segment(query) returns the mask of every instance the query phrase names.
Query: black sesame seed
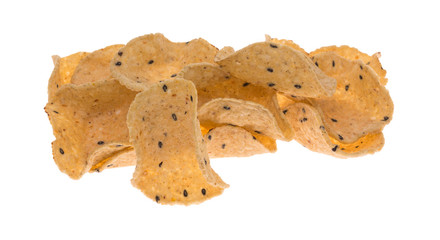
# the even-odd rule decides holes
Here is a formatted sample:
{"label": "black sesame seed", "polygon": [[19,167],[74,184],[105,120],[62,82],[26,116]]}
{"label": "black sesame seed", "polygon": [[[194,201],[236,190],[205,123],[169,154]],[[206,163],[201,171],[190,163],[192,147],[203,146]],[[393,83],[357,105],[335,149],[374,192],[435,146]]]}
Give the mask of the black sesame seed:
{"label": "black sesame seed", "polygon": [[249,85],[250,83],[247,82],[242,85],[244,87],[245,87]]}
{"label": "black sesame seed", "polygon": [[208,135],[208,139],[211,140],[212,136],[210,135]]}
{"label": "black sesame seed", "polygon": [[204,189],[201,189],[201,193],[204,195],[206,195],[206,189],[202,188]]}
{"label": "black sesame seed", "polygon": [[269,72],[273,72],[273,69],[271,68],[267,68],[268,73]]}
{"label": "black sesame seed", "polygon": [[162,148],[163,144],[160,140],[158,143],[158,147],[161,148]]}
{"label": "black sesame seed", "polygon": [[205,158],[204,161],[205,165],[207,165],[207,160]]}
{"label": "black sesame seed", "polygon": [[55,111],[53,111],[54,113],[59,114],[59,112]]}
{"label": "black sesame seed", "polygon": [[340,135],[338,135],[339,139],[341,140],[345,139]]}
{"label": "black sesame seed", "polygon": [[305,113],[306,113],[305,108],[302,108],[302,112]]}
{"label": "black sesame seed", "polygon": [[191,102],[193,102],[193,98],[191,94],[190,98]]}
{"label": "black sesame seed", "polygon": [[331,121],[334,122],[339,122],[335,119],[331,118]]}
{"label": "black sesame seed", "polygon": [[335,61],[333,59],[332,64],[332,66],[335,67]]}
{"label": "black sesame seed", "polygon": [[320,129],[323,131],[325,131],[325,127],[324,126],[320,126]]}
{"label": "black sesame seed", "polygon": [[167,85],[163,85],[163,86],[162,88],[165,93],[167,90]]}
{"label": "black sesame seed", "polygon": [[302,119],[304,123],[306,121],[309,119],[307,118],[304,118]]}
{"label": "black sesame seed", "polygon": [[123,64],[119,61],[114,64],[117,66],[121,66]]}
{"label": "black sesame seed", "polygon": [[174,121],[177,121],[177,117],[173,112],[172,117]]}
{"label": "black sesame seed", "polygon": [[183,191],[184,198],[185,197],[189,196],[188,195],[188,193],[186,189]]}
{"label": "black sesame seed", "polygon": [[355,146],[355,148],[359,148],[359,146]]}
{"label": "black sesame seed", "polygon": [[364,79],[363,78],[362,75],[359,75],[360,80]]}
{"label": "black sesame seed", "polygon": [[338,145],[335,145],[332,149],[333,152],[337,152],[336,151],[338,147]]}
{"label": "black sesame seed", "polygon": [[294,95],[291,95],[292,98],[298,98]]}
{"label": "black sesame seed", "polygon": [[156,195],[155,198],[156,202],[158,203],[160,199],[160,197]]}
{"label": "black sesame seed", "polygon": [[64,154],[64,150],[61,148],[59,148],[59,152],[62,154]]}
{"label": "black sesame seed", "polygon": [[360,64],[360,69],[363,70],[362,64],[361,66]]}
{"label": "black sesame seed", "polygon": [[222,144],[222,149],[225,149],[226,144]]}
{"label": "black sesame seed", "polygon": [[120,56],[124,55],[123,54],[123,52],[119,51],[118,54]]}
{"label": "black sesame seed", "polygon": [[315,64],[318,68],[319,67],[318,62],[316,60]]}
{"label": "black sesame seed", "polygon": [[253,139],[256,140],[256,137],[254,136],[253,135]]}
{"label": "black sesame seed", "polygon": [[164,162],[160,162],[158,166],[161,167],[163,163]]}
{"label": "black sesame seed", "polygon": [[56,87],[59,88],[59,85],[57,84],[56,83]]}
{"label": "black sesame seed", "polygon": [[145,121],[145,117],[142,117],[142,121]]}
{"label": "black sesame seed", "polygon": [[289,111],[287,109],[285,110],[283,110],[283,114],[285,114]]}
{"label": "black sesame seed", "polygon": [[121,144],[117,144],[116,147],[122,147],[122,145]]}
{"label": "black sesame seed", "polygon": [[171,77],[172,78],[177,76],[177,74],[172,74]]}
{"label": "black sesame seed", "polygon": [[189,41],[185,43],[185,44],[189,44]]}
{"label": "black sesame seed", "polygon": [[261,134],[261,132],[256,130],[254,132],[258,134]]}
{"label": "black sesame seed", "polygon": [[274,48],[278,48],[279,47],[273,44],[270,44],[270,47]]}
{"label": "black sesame seed", "polygon": [[349,85],[346,85],[345,88],[346,91],[350,90],[349,89]]}
{"label": "black sesame seed", "polygon": [[385,121],[389,120],[389,117],[388,116],[384,116],[383,120],[381,121]]}
{"label": "black sesame seed", "polygon": [[271,87],[275,86],[275,84],[273,83],[267,83],[268,86]]}
{"label": "black sesame seed", "polygon": [[103,145],[104,143],[104,141],[98,141],[97,144],[99,145]]}
{"label": "black sesame seed", "polygon": [[227,106],[222,107],[226,110],[230,110],[231,108],[228,106]]}
{"label": "black sesame seed", "polygon": [[301,89],[303,87],[301,85],[297,84],[295,84],[294,87],[298,89]]}
{"label": "black sesame seed", "polygon": [[114,164],[111,164],[107,165],[107,167],[112,167],[113,165]]}
{"label": "black sesame seed", "polygon": [[149,64],[153,64],[154,62],[154,60],[151,60],[147,63]]}

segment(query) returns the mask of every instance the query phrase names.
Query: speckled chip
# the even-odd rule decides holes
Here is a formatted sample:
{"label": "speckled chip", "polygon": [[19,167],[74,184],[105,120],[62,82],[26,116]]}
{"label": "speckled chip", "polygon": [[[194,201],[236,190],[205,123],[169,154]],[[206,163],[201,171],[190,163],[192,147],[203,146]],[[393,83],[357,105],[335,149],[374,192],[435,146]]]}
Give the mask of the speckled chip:
{"label": "speckled chip", "polygon": [[341,158],[356,157],[362,156],[367,154],[371,154],[375,152],[380,151],[384,144],[384,138],[382,132],[370,133],[362,137],[351,143],[343,143],[339,138],[334,138],[329,135],[320,114],[318,110],[309,104],[299,102],[288,105],[283,109],[286,113],[286,117],[290,122],[295,132],[294,139],[305,147],[312,151],[326,154]]}
{"label": "speckled chip", "polygon": [[52,145],[54,159],[60,170],[74,179],[78,179],[85,173],[90,170],[102,169],[98,165],[102,160],[111,161],[112,156],[116,157],[120,156],[121,151],[129,146],[128,129],[126,123],[126,116],[129,106],[134,98],[136,93],[124,87],[116,80],[109,80],[101,82],[81,84],[82,85],[69,84],[62,86],[55,94],[52,100],[46,105],[45,109],[48,115],[53,128],[53,132],[56,138]]}
{"label": "speckled chip", "polygon": [[[177,75],[194,83],[197,89],[198,97],[198,105],[199,109],[208,102],[217,98],[232,98],[239,99],[256,103],[267,109],[272,115],[275,120],[275,123],[281,132],[280,134],[271,134],[272,137],[278,136],[282,140],[288,141],[292,139],[293,132],[291,127],[282,113],[278,104],[276,93],[274,90],[255,85],[237,78],[226,73],[217,64],[203,63],[189,64]],[[237,122],[228,122],[229,124],[244,125]],[[242,118],[242,114],[233,109],[232,112],[239,114]],[[221,119],[221,123],[228,124],[228,123]],[[260,117],[254,116],[256,120]]]}
{"label": "speckled chip", "polygon": [[204,135],[204,139],[207,146],[208,154],[211,158],[241,157],[247,157],[258,154],[271,153],[276,151],[276,143],[274,139],[254,132],[252,133],[238,126],[224,125],[211,129],[208,133]]}
{"label": "speckled chip", "polygon": [[238,78],[250,83],[260,86],[273,89],[286,94],[305,97],[313,97],[330,96],[334,93],[336,85],[335,79],[327,76],[303,53],[287,45],[270,42],[258,42],[250,45],[216,62],[225,70],[225,71]]}
{"label": "speckled chip", "polygon": [[151,85],[137,95],[130,108],[127,119],[131,141],[136,151],[137,161],[135,172],[131,183],[148,197],[161,204],[182,204],[187,205],[195,203],[199,203],[222,193],[224,188],[228,187],[212,169],[210,163],[205,144],[202,139],[202,135],[197,117],[197,92],[193,83],[183,79],[176,78]]}
{"label": "speckled chip", "polygon": [[218,51],[218,49],[203,39],[195,39],[188,42],[180,42],[176,43],[170,41],[161,34],[150,34],[135,38],[126,44],[115,56],[110,65],[112,74],[116,78],[124,85],[130,89],[137,91],[141,91],[148,87],[148,85],[166,79],[174,77],[184,66],[191,63],[206,62],[214,63],[214,58]]}

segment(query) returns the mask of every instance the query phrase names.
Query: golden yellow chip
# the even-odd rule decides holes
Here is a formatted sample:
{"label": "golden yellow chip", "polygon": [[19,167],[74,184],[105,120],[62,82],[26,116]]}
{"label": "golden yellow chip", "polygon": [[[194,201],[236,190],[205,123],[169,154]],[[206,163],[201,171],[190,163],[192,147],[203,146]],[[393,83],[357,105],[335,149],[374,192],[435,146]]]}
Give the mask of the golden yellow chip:
{"label": "golden yellow chip", "polygon": [[181,79],[173,79],[150,85],[142,92],[138,94],[130,107],[127,120],[130,134],[130,139],[134,146],[137,158],[136,169],[132,180],[132,184],[150,198],[161,204],[187,204],[199,203],[222,193],[224,188],[228,187],[212,169],[210,163],[205,144],[202,140],[202,135],[197,117],[197,93],[193,82]]}
{"label": "golden yellow chip", "polygon": [[334,52],[340,56],[347,59],[352,60],[360,60],[364,62],[367,66],[372,68],[379,77],[381,85],[386,85],[388,80],[386,77],[386,70],[384,70],[379,60],[380,56],[380,53],[376,53],[371,56],[362,52],[355,48],[344,45],[340,46],[329,46],[320,48],[310,53],[311,58],[312,57],[320,53],[327,52]]}
{"label": "golden yellow chip", "polygon": [[103,81],[111,79],[110,67],[110,63],[114,56],[124,45],[118,44],[116,45],[112,45],[99,50],[93,52],[89,54],[81,60],[75,69],[71,79],[71,83],[76,84],[80,84],[90,82],[94,82]]}
{"label": "golden yellow chip", "polygon": [[124,85],[129,88],[136,91],[141,91],[148,87],[148,85],[166,79],[175,77],[178,72],[186,65],[191,63],[206,62],[214,63],[214,58],[218,51],[218,49],[206,41],[200,38],[184,43],[175,43],[170,41],[161,34],[150,34],[136,38],[132,40],[116,54],[110,65],[112,74],[116,78]]}
{"label": "golden yellow chip", "polygon": [[376,73],[359,60],[352,61],[344,58],[333,52],[325,52],[314,55],[314,62],[328,75],[337,80],[337,88],[334,96],[309,99],[321,114],[325,125],[328,132],[331,137],[339,140],[344,143],[352,143],[362,137],[370,133],[380,132],[386,124],[391,121],[393,113],[393,103],[387,90],[379,83],[379,79]]}
{"label": "golden yellow chip", "polygon": [[[281,111],[276,98],[276,92],[271,89],[260,87],[236,78],[226,73],[216,64],[204,63],[188,64],[178,75],[178,76],[191,81],[196,85],[198,96],[198,105],[199,109],[208,102],[217,98],[234,98],[253,102],[262,106],[268,110],[275,119],[275,123],[281,132],[281,134],[272,134],[267,136],[276,136],[280,135],[280,139],[288,141],[292,139],[293,132],[290,125],[285,118]],[[220,119],[220,122],[227,124],[226,120]],[[237,122],[234,123],[230,122],[232,124],[243,126]],[[255,116],[254,120],[258,121],[259,116]],[[254,131],[258,129],[250,129]]]}
{"label": "golden yellow chip", "polygon": [[[239,157],[246,157],[258,154],[268,153],[276,151],[276,144],[275,140],[266,136],[254,133],[256,137],[248,131],[240,127],[228,125],[221,126],[212,129],[203,137],[207,145],[208,155],[212,158]],[[259,141],[258,135],[260,137],[265,138],[265,141]]]}
{"label": "golden yellow chip", "polygon": [[54,68],[50,77],[48,87],[48,98],[50,102],[56,92],[61,86],[66,84],[71,83],[71,78],[73,74],[75,69],[81,60],[89,54],[86,52],[80,52],[61,58],[58,56],[54,56],[52,57],[54,64]]}
{"label": "golden yellow chip", "polygon": [[[91,169],[98,169],[94,166],[103,160],[112,156],[111,152],[117,153],[126,148],[129,141],[128,130],[126,123],[126,117],[128,110],[130,104],[134,98],[136,93],[124,87],[116,80],[110,80],[93,83],[88,83],[80,85],[69,84],[62,87],[56,92],[52,100],[46,105],[45,109],[51,122],[56,139],[52,144],[54,159],[60,170],[74,179],[79,179],[83,174]],[[107,145],[112,146],[112,151],[109,152]]]}
{"label": "golden yellow chip", "polygon": [[262,42],[252,44],[236,52],[217,62],[225,71],[238,78],[250,83],[279,91],[289,95],[308,97],[330,96],[334,93],[336,85],[335,79],[327,76],[305,55],[301,52],[289,46],[270,42]]}
{"label": "golden yellow chip", "polygon": [[293,103],[293,104],[286,106],[283,110],[291,124],[295,132],[294,139],[301,144],[310,150],[342,158],[352,157],[356,157],[380,151],[384,144],[384,138],[382,132],[370,133],[358,139],[354,142],[349,144],[343,143],[338,139],[330,137],[326,129],[319,113],[315,108],[305,103]]}

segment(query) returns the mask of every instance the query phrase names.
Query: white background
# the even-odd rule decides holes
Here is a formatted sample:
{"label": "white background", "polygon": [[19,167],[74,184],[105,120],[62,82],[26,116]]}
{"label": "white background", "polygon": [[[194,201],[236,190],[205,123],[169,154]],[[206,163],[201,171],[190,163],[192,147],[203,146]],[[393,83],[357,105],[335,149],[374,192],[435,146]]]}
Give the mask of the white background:
{"label": "white background", "polygon": [[[180,1],[176,3],[157,0],[151,2],[109,1],[105,3],[89,1],[0,1],[0,27],[1,125],[0,204],[0,239],[272,239],[440,239],[440,166],[438,153],[440,128],[438,119],[440,78],[439,43],[439,8],[427,1],[324,1],[284,2],[272,0],[249,3],[238,1]],[[134,37],[159,31],[173,41],[187,41],[201,36],[219,48],[229,45],[239,49],[251,43],[264,40],[264,34],[293,40],[309,52],[321,46],[348,44],[370,54],[380,50],[389,81],[387,86],[395,103],[394,119],[385,129],[386,144],[381,152],[366,157],[342,160],[311,152],[295,142],[279,142],[277,153],[238,159],[212,159],[212,166],[231,187],[222,195],[202,204],[188,207],[158,205],[130,185],[133,167],[105,171],[99,174],[88,174],[78,181],[72,180],[58,170],[51,156],[52,129],[43,108],[47,100],[47,83],[53,67],[51,55],[65,56],[80,51],[91,51],[113,44],[127,42]]]}

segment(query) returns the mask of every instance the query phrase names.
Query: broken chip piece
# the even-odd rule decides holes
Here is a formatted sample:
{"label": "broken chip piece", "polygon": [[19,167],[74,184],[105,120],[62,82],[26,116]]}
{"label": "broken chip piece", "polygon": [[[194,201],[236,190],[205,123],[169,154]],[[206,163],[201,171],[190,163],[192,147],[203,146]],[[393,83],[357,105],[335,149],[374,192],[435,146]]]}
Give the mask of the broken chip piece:
{"label": "broken chip piece", "polygon": [[[54,159],[60,170],[74,179],[78,179],[95,165],[112,155],[106,149],[105,154],[93,154],[108,144],[117,145],[121,145],[129,142],[128,131],[126,124],[126,116],[129,106],[134,98],[136,93],[124,87],[116,80],[109,80],[104,82],[88,83],[80,85],[68,84],[60,88],[55,94],[51,102],[48,103],[45,108],[51,122],[56,139],[52,144]],[[120,151],[118,147],[114,147],[112,152],[116,153]]]}
{"label": "broken chip piece", "polygon": [[161,34],[150,34],[135,38],[126,44],[115,56],[110,65],[112,75],[119,80],[125,86],[135,91],[141,91],[148,87],[148,85],[163,80],[174,77],[184,66],[191,63],[206,62],[214,62],[214,58],[218,51],[218,49],[203,39],[195,39],[185,43],[181,42],[176,43],[170,41]]}
{"label": "broken chip piece", "polygon": [[205,144],[202,140],[202,135],[197,117],[197,93],[193,83],[183,79],[173,79],[150,85],[142,92],[138,94],[130,107],[127,119],[130,135],[130,139],[136,151],[137,161],[135,172],[132,181],[133,186],[139,189],[148,197],[162,204],[188,204],[199,203],[222,193],[224,188],[228,187],[212,169],[210,163]]}

